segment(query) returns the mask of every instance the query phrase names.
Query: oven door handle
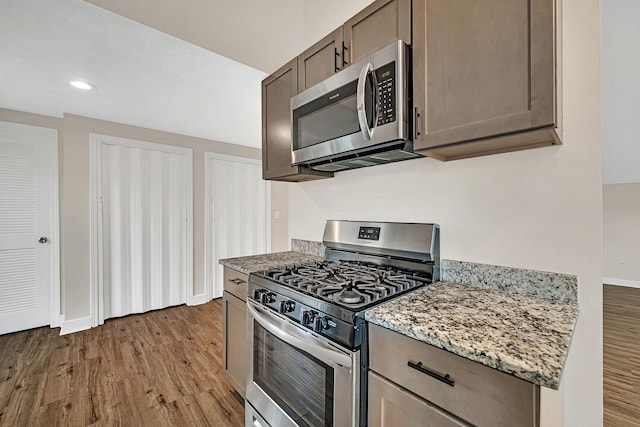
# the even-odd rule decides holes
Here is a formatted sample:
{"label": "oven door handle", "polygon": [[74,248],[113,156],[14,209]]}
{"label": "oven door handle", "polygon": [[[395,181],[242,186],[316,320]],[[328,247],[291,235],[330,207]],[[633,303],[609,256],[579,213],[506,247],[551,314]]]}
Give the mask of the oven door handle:
{"label": "oven door handle", "polygon": [[337,350],[332,349],[324,345],[319,345],[317,340],[311,340],[298,331],[286,321],[265,312],[248,301],[247,307],[252,317],[266,330],[290,345],[306,352],[326,363],[333,363],[347,368],[351,368],[352,364],[351,358],[346,354]]}

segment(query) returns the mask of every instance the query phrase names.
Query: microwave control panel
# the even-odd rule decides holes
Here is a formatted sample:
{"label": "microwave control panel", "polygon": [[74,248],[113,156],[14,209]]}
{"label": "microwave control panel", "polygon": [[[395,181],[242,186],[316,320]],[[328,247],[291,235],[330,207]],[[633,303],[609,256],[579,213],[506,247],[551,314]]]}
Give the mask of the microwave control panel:
{"label": "microwave control panel", "polygon": [[381,125],[393,122],[396,120],[395,83],[395,62],[391,62],[375,70],[378,83],[378,91],[380,103],[380,108],[377,120],[377,125]]}

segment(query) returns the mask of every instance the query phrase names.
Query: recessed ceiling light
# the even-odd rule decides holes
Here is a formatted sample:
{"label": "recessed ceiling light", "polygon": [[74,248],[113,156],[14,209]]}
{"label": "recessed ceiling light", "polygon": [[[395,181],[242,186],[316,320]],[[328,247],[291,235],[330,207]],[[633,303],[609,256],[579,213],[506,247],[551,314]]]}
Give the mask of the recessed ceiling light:
{"label": "recessed ceiling light", "polygon": [[74,87],[83,90],[96,90],[96,86],[90,83],[83,81],[77,80],[73,80],[75,81],[70,81],[70,84]]}

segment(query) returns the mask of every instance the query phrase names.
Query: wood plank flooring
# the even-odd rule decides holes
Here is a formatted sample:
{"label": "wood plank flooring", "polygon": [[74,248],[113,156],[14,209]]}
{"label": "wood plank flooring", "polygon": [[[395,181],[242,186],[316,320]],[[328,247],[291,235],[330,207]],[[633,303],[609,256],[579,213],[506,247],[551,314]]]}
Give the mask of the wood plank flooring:
{"label": "wood plank flooring", "polygon": [[603,293],[603,340],[604,426],[611,427],[640,426],[640,289],[609,285],[605,285]]}
{"label": "wood plank flooring", "polygon": [[104,326],[60,337],[59,329],[41,328],[0,336],[0,426],[217,426],[244,426],[244,410],[242,400],[224,379],[222,373],[222,305],[220,299],[206,304],[190,307],[182,306],[106,321]]}

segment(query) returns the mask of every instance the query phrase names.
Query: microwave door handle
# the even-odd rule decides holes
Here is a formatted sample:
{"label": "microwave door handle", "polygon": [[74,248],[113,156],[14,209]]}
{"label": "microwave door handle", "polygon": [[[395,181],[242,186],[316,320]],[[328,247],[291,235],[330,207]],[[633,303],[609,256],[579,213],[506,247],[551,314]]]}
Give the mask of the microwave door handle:
{"label": "microwave door handle", "polygon": [[369,128],[367,115],[365,101],[365,86],[368,73],[373,71],[372,63],[367,63],[362,69],[358,78],[356,99],[357,101],[357,112],[360,129],[365,140],[370,140],[372,137],[372,129]]}
{"label": "microwave door handle", "polygon": [[262,310],[250,303],[247,303],[247,308],[251,316],[265,329],[272,334],[294,347],[302,350],[327,363],[331,362],[338,365],[348,368],[352,366],[351,358],[346,354],[319,345],[294,333],[293,327],[289,326],[286,321],[279,321],[274,319],[271,315],[262,312]]}

